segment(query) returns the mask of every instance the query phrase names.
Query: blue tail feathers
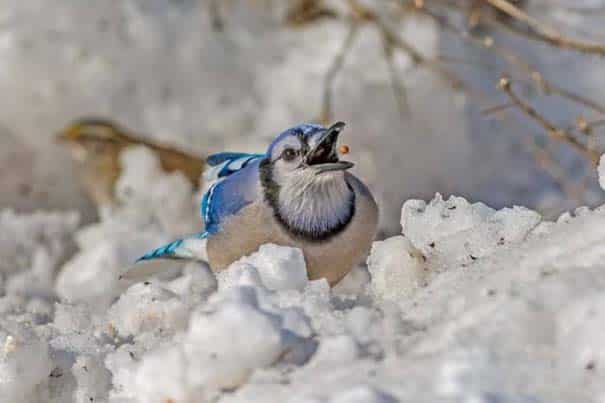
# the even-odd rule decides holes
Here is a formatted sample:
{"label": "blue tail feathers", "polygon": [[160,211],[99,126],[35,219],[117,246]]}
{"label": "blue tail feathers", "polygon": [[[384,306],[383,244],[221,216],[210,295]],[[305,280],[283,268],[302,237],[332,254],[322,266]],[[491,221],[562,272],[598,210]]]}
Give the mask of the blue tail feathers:
{"label": "blue tail feathers", "polygon": [[206,238],[208,234],[206,231],[191,237],[183,239],[178,239],[154,250],[142,256],[135,261],[138,262],[148,260],[161,258],[166,259],[180,259],[195,258],[197,254],[192,252],[190,248],[186,248],[185,245],[188,240],[202,240]]}
{"label": "blue tail feathers", "polygon": [[175,252],[178,247],[182,245],[184,241],[182,239],[178,239],[168,244],[158,248],[144,255],[137,259],[137,262],[144,260],[159,258],[175,258]]}

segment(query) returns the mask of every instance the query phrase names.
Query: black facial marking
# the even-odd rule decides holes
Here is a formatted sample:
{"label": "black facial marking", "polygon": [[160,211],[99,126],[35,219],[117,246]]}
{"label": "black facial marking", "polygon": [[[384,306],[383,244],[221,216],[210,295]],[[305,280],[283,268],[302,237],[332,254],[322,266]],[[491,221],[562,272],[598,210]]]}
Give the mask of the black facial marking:
{"label": "black facial marking", "polygon": [[301,149],[300,151],[303,156],[307,154],[310,148],[308,144],[308,141],[304,134],[302,130],[301,130],[297,132],[297,138],[298,138],[301,145]]}
{"label": "black facial marking", "polygon": [[354,190],[347,181],[347,186],[350,191],[349,210],[346,216],[334,226],[324,231],[309,231],[298,228],[292,227],[285,218],[280,214],[278,202],[280,187],[272,178],[272,163],[268,157],[260,162],[259,170],[260,172],[260,179],[265,199],[272,209],[274,216],[280,225],[288,234],[297,239],[309,242],[322,242],[328,240],[344,231],[353,219],[355,212],[356,195]]}

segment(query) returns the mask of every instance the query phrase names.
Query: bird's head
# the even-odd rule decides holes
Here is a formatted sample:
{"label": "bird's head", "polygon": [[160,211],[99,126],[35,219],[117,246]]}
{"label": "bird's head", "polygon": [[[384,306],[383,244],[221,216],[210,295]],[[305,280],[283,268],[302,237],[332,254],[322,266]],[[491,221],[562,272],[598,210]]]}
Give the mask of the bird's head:
{"label": "bird's head", "polygon": [[290,181],[297,181],[304,177],[309,181],[327,181],[334,179],[342,178],[344,171],[350,169],[354,164],[350,162],[340,160],[337,149],[337,143],[339,135],[345,125],[343,122],[338,122],[327,128],[319,125],[307,124],[298,125],[283,132],[273,141],[268,150],[265,164],[270,167],[272,180],[278,185],[283,186]]}
{"label": "bird's head", "polygon": [[277,215],[289,228],[307,235],[311,238],[321,238],[321,234],[328,234],[335,228],[350,218],[353,197],[351,189],[345,179],[345,172],[353,166],[352,162],[340,160],[337,148],[338,137],[345,125],[342,121],[327,127],[311,124],[298,125],[283,132],[270,145],[265,158],[261,163],[261,181],[266,198],[274,209]]}
{"label": "bird's head", "polygon": [[73,122],[57,134],[56,139],[59,143],[66,145],[76,160],[83,161],[87,159],[110,151],[128,144],[131,140],[129,136],[125,134],[123,129],[109,121],[101,119],[90,118],[86,119],[81,119]]}

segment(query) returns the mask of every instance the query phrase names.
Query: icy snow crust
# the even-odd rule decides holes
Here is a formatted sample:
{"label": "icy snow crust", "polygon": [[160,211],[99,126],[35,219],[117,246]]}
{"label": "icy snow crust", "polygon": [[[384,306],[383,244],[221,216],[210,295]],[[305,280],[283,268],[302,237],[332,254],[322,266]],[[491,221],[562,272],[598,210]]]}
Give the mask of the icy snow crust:
{"label": "icy snow crust", "polygon": [[[454,196],[446,200],[439,195],[429,202],[411,200],[404,203],[401,216],[402,234],[374,244],[366,268],[357,268],[332,290],[324,280],[308,281],[300,250],[267,244],[216,276],[202,263],[190,263],[142,283],[122,284],[117,275],[138,255],[195,223],[194,201],[197,197],[182,177],[157,173],[153,154],[138,148],[125,157],[128,168],[118,184],[123,205],[103,214],[102,222],[77,230],[77,215],[65,214],[16,215],[8,210],[0,213],[0,265],[3,295],[0,301],[0,402],[109,402],[116,403],[271,402],[304,403],[479,402],[560,402],[605,400],[605,213],[582,208],[553,222],[543,221],[539,214],[521,207],[498,210]],[[132,175],[138,169],[152,174]]]}

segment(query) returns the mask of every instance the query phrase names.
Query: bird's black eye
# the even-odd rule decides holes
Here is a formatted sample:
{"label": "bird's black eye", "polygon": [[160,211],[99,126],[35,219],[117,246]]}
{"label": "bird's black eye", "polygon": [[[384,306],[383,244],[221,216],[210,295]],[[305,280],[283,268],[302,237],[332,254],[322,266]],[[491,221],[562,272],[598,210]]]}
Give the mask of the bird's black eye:
{"label": "bird's black eye", "polygon": [[282,158],[286,161],[290,161],[294,160],[297,154],[297,153],[294,149],[290,148],[287,148],[283,150],[282,154]]}

